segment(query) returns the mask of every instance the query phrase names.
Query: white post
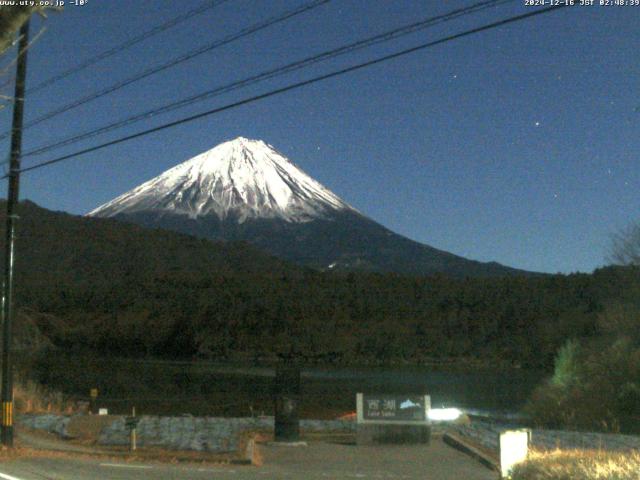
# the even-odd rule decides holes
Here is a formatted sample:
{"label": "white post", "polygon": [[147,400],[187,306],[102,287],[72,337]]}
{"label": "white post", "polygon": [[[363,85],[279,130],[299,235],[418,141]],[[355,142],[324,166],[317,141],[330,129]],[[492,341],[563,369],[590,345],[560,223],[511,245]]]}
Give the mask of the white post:
{"label": "white post", "polygon": [[508,478],[514,465],[526,460],[528,452],[528,446],[531,433],[530,429],[521,429],[502,432],[499,439],[501,478]]}

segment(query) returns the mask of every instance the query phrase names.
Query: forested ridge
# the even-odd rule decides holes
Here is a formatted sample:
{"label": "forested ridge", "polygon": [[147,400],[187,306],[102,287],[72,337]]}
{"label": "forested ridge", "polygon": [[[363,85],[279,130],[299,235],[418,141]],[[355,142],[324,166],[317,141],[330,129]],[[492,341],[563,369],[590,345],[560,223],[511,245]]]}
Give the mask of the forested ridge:
{"label": "forested ridge", "polygon": [[598,337],[603,324],[597,318],[609,305],[636,302],[640,295],[640,270],[636,267],[608,267],[589,274],[454,279],[439,275],[425,278],[389,274],[320,272],[287,264],[243,244],[209,242],[170,232],[149,230],[108,219],[90,219],[44,210],[29,202],[22,202],[17,244],[16,307],[38,312],[37,326],[57,347],[72,350],[90,349],[104,353],[130,356],[149,355],[182,358],[198,356],[221,359],[294,357],[305,361],[355,363],[422,362],[431,359],[457,358],[505,361],[528,367],[550,367],[558,348],[569,338]]}

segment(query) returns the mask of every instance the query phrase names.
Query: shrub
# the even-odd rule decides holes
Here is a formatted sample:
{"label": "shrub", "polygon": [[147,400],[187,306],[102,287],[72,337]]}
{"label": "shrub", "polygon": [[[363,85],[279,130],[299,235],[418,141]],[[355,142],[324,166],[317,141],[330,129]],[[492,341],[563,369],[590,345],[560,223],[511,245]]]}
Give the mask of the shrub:
{"label": "shrub", "polygon": [[580,345],[577,340],[571,339],[560,348],[555,360],[554,374],[551,380],[551,385],[565,389],[575,386],[579,383],[580,368],[579,367],[578,357],[580,352]]}
{"label": "shrub", "polygon": [[640,348],[627,338],[619,338],[615,340],[598,341],[584,348],[575,342],[569,342],[561,348],[556,359],[554,376],[535,390],[525,410],[535,425],[548,428],[563,428],[579,430],[632,433],[640,431]]}

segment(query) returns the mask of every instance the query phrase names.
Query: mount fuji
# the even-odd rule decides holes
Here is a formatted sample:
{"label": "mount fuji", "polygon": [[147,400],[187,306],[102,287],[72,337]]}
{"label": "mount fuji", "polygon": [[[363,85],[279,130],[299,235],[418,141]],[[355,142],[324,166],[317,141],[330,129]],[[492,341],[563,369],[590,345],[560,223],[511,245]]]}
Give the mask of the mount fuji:
{"label": "mount fuji", "polygon": [[494,262],[484,263],[469,260],[408,239],[391,231],[362,214],[305,173],[271,146],[262,141],[239,137],[218,146],[178,165],[88,213],[95,217],[110,217],[148,227],[168,229],[204,238],[233,241],[247,241],[274,255],[296,263],[321,269],[382,271],[424,275],[438,273],[460,276],[498,276],[530,273],[503,266]]}

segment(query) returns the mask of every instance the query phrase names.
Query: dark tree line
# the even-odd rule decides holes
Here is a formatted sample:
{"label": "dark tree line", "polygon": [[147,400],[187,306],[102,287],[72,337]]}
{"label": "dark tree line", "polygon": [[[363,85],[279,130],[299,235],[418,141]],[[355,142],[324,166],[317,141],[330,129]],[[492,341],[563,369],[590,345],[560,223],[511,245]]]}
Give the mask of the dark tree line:
{"label": "dark tree line", "polygon": [[152,355],[176,357],[257,358],[293,357],[309,361],[334,362],[419,362],[435,358],[471,358],[504,360],[532,367],[549,367],[558,349],[568,338],[587,338],[597,336],[603,327],[597,322],[603,307],[617,298],[610,285],[621,284],[638,289],[638,271],[611,268],[588,275],[531,279],[508,278],[488,280],[484,279],[410,278],[371,274],[333,274],[310,272],[294,275],[229,275],[188,278],[175,274],[97,284],[49,283],[49,290],[35,289],[23,299],[26,303],[61,320],[55,327],[40,326],[53,343],[66,349],[90,349],[126,355]]}
{"label": "dark tree line", "polygon": [[551,367],[558,348],[569,338],[592,338],[602,334],[601,312],[609,305],[640,298],[640,275],[637,267],[611,267],[586,275],[454,279],[443,276],[420,278],[390,274],[322,272],[292,266],[254,250],[249,245],[214,243],[164,231],[153,231],[109,220],[81,218],[47,211],[28,203],[22,205],[16,284],[17,304],[41,315],[33,316],[40,331],[58,347],[68,350],[92,349],[109,354],[261,359],[292,357],[315,362],[421,362],[431,359],[463,358],[517,363],[529,367]]}

